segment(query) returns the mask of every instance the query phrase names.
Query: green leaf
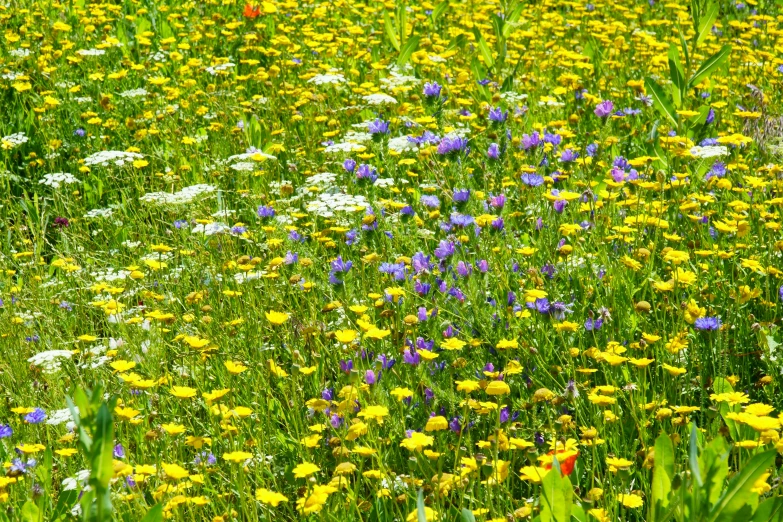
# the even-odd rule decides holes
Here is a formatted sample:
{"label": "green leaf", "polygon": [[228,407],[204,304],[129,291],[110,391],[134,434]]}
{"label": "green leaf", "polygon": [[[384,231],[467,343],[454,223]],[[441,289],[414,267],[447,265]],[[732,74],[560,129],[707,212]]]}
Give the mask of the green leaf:
{"label": "green leaf", "polygon": [[108,488],[109,483],[113,475],[113,456],[114,430],[111,412],[106,404],[100,406],[96,420],[95,432],[91,452],[91,481],[95,480],[104,488]]}
{"label": "green leaf", "polygon": [[494,65],[494,59],[492,55],[491,51],[486,41],[479,31],[474,27],[473,31],[475,38],[484,62],[487,67],[492,68]]}
{"label": "green leaf", "polygon": [[21,520],[25,522],[38,522],[40,519],[40,511],[38,507],[32,500],[28,500],[23,506],[21,510]]}
{"label": "green leaf", "polygon": [[710,32],[719,13],[719,4],[716,2],[710,2],[705,10],[704,17],[700,19],[696,33],[695,42],[696,46],[702,43],[706,37]]}
{"label": "green leaf", "polygon": [[672,82],[672,89],[671,87],[673,102],[676,107],[681,107],[687,90],[684,75],[682,64],[681,64],[678,50],[675,44],[670,44],[668,55],[668,61],[670,73],[670,78]]}
{"label": "green leaf", "polygon": [[510,9],[509,13],[505,20],[505,23],[503,29],[503,37],[508,38],[515,27],[516,22],[518,21],[524,9],[524,5],[518,2],[514,7]]}
{"label": "green leaf", "polygon": [[461,512],[461,517],[463,521],[464,522],[475,522],[475,517],[472,511],[465,508],[463,508]]}
{"label": "green leaf", "polygon": [[444,0],[436,6],[433,10],[431,16],[433,25],[441,15],[447,10],[449,6],[449,0]]}
{"label": "green leaf", "polygon": [[645,85],[650,92],[653,99],[654,105],[658,111],[670,121],[672,125],[677,126],[678,122],[678,117],[670,100],[666,96],[661,88],[652,78],[646,77],[645,80]]}
{"label": "green leaf", "polygon": [[571,505],[573,501],[573,492],[569,478],[561,476],[559,465],[554,458],[552,470],[544,477],[542,484],[542,493],[540,498],[541,510],[540,514],[542,522],[570,522],[571,514]]}
{"label": "green leaf", "polygon": [[163,522],[163,504],[159,503],[152,507],[147,513],[141,521],[142,522]]}
{"label": "green leaf", "polygon": [[717,52],[705,61],[688,82],[688,88],[694,87],[710,76],[714,71],[724,60],[728,58],[733,48],[729,45],[725,45]]}
{"label": "green leaf", "polygon": [[71,510],[78,500],[78,491],[73,490],[59,492],[57,503],[52,514],[52,518],[55,520],[64,515]]}
{"label": "green leaf", "polygon": [[700,487],[704,485],[700,470],[698,458],[698,446],[697,442],[698,434],[696,423],[692,421],[691,426],[691,431],[689,445],[689,461],[691,473],[695,480],[696,484]]}
{"label": "green leaf", "polygon": [[578,505],[573,505],[571,513],[572,521],[581,522],[588,522],[588,518],[587,514],[584,509]]}
{"label": "green leaf", "polygon": [[407,32],[407,10],[405,5],[401,3],[398,6],[396,13],[396,18],[395,20],[396,28],[400,44],[402,45],[406,38]]}
{"label": "green leaf", "polygon": [[417,522],[427,522],[426,516],[426,512],[423,497],[423,490],[419,488],[417,499]]}
{"label": "green leaf", "polygon": [[666,433],[662,433],[655,441],[654,458],[654,464],[652,488],[652,509],[656,515],[652,519],[658,521],[663,519],[663,515],[670,502],[669,495],[671,491],[671,482],[674,476],[674,452],[673,445],[670,438]]}
{"label": "green leaf", "polygon": [[395,32],[394,27],[389,16],[388,12],[384,11],[383,15],[384,19],[384,26],[386,35],[390,42],[393,47],[399,52],[400,50],[400,44]]}
{"label": "green leaf", "polygon": [[756,481],[761,477],[774,461],[777,452],[773,449],[756,455],[744,465],[741,472],[733,477],[724,493],[712,507],[707,522],[728,522],[733,520],[748,502],[750,497],[755,496],[751,491]]}
{"label": "green leaf", "polygon": [[729,450],[723,437],[718,437],[711,442],[703,451],[700,460],[700,468],[701,474],[704,478],[705,488],[707,494],[703,496],[703,500],[713,504],[717,501],[723,490],[725,480],[728,474],[729,469],[728,464]]}
{"label": "green leaf", "polygon": [[777,522],[781,519],[781,512],[783,512],[783,497],[773,497],[767,499],[760,504],[749,522],[772,522],[773,520]]}
{"label": "green leaf", "polygon": [[685,40],[682,30],[679,30],[679,35],[681,47],[685,61],[686,67],[690,70],[690,58],[687,43]]}
{"label": "green leaf", "polygon": [[416,35],[411,37],[406,41],[404,46],[400,53],[399,57],[397,61],[397,65],[401,67],[407,63],[410,59],[411,55],[415,52],[419,45],[420,39],[420,35]]}
{"label": "green leaf", "polygon": [[693,21],[693,26],[694,32],[698,33],[700,11],[698,7],[698,0],[691,0],[691,17]]}

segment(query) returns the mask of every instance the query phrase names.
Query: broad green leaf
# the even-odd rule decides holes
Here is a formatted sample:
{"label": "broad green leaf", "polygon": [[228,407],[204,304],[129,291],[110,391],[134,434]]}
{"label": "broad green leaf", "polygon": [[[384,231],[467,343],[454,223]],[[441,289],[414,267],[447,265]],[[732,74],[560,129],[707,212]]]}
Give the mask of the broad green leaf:
{"label": "broad green leaf", "polygon": [[669,120],[672,125],[677,126],[678,122],[678,117],[670,100],[666,96],[661,88],[653,79],[646,77],[645,80],[645,85],[650,92],[653,99],[654,105],[659,112]]}
{"label": "broad green leaf", "polygon": [[688,82],[688,88],[694,87],[710,76],[721,63],[728,58],[733,48],[729,45],[725,45],[717,52],[705,61]]}
{"label": "broad green leaf", "polygon": [[384,27],[386,35],[390,42],[393,47],[399,52],[400,50],[400,44],[395,32],[394,27],[389,16],[388,12],[384,11],[383,15],[384,19]]}
{"label": "broad green leaf", "polygon": [[689,464],[691,473],[697,485],[700,487],[704,485],[703,479],[701,475],[698,458],[698,443],[697,445],[698,433],[696,423],[692,421],[691,425],[691,429],[689,445]]}
{"label": "broad green leaf", "polygon": [[473,32],[483,60],[486,66],[490,68],[494,67],[494,59],[492,55],[491,51],[486,41],[479,31],[479,30],[474,28]]}
{"label": "broad green leaf", "polygon": [[419,488],[417,499],[417,522],[427,522],[426,513],[423,497],[423,490]]}
{"label": "broad green leaf", "polygon": [[437,5],[433,10],[431,16],[433,24],[438,20],[443,13],[447,10],[449,6],[449,0],[444,0]]}
{"label": "broad green leaf", "polygon": [[405,4],[399,4],[396,12],[396,16],[395,23],[399,41],[402,47],[407,35],[407,10]]}
{"label": "broad green leaf", "polygon": [[750,521],[751,522],[779,522],[783,517],[780,516],[783,512],[783,497],[773,497],[765,500],[759,505]]}
{"label": "broad green leaf", "polygon": [[571,513],[572,521],[579,522],[588,522],[588,516],[584,509],[578,505],[573,505]]}
{"label": "broad green leaf", "polygon": [[71,510],[78,500],[79,491],[73,490],[60,492],[57,498],[57,503],[52,514],[52,519],[57,519]]}
{"label": "broad green leaf", "polygon": [[541,510],[540,516],[542,522],[570,522],[571,514],[571,506],[573,499],[573,492],[570,482],[567,477],[562,477],[556,459],[553,462],[552,470],[543,478],[540,498]]}
{"label": "broad green leaf", "polygon": [[719,13],[719,3],[712,1],[707,6],[704,14],[699,23],[696,33],[695,42],[696,46],[702,43],[711,30]]}
{"label": "broad green leaf", "polygon": [[461,517],[463,522],[475,522],[475,517],[472,511],[465,508],[463,508],[461,512]]}
{"label": "broad green leaf", "polygon": [[652,509],[655,513],[654,520],[661,520],[666,509],[670,502],[669,495],[671,491],[671,481],[674,476],[674,452],[673,445],[670,438],[667,433],[663,433],[655,440],[654,459],[654,464],[652,488]]}
{"label": "broad green leaf", "polygon": [[523,11],[524,7],[523,3],[518,3],[513,7],[511,8],[509,13],[505,20],[505,23],[503,29],[503,37],[508,38],[515,27],[516,22],[518,21]]}
{"label": "broad green leaf", "polygon": [[777,453],[774,449],[755,455],[749,462],[745,463],[740,472],[732,478],[723,494],[713,506],[709,514],[708,522],[726,522],[737,520],[737,516],[748,502],[750,497],[758,498],[751,490],[756,482],[774,462]]}
{"label": "broad green leaf", "polygon": [[705,487],[707,494],[703,497],[704,501],[713,504],[717,501],[723,491],[724,483],[729,471],[728,464],[729,450],[723,438],[719,437],[711,441],[703,451],[700,460],[700,468],[701,474],[704,479]]}
{"label": "broad green leaf", "polygon": [[147,513],[141,521],[142,522],[163,522],[163,504],[159,503],[152,507]]}
{"label": "broad green leaf", "polygon": [[672,97],[675,107],[681,107],[687,90],[685,81],[683,68],[680,59],[678,50],[675,44],[670,44],[668,55],[668,62],[670,73],[670,77],[672,84],[671,93],[672,91]]}
{"label": "broad green leaf", "polygon": [[420,40],[420,36],[416,35],[409,38],[405,43],[397,61],[397,65],[401,67],[407,63],[410,59],[412,54],[415,52],[419,45]]}
{"label": "broad green leaf", "polygon": [[21,520],[25,522],[39,522],[40,518],[40,511],[38,507],[32,500],[28,500],[22,507],[21,512]]}
{"label": "broad green leaf", "polygon": [[91,480],[97,481],[103,488],[107,488],[113,475],[113,455],[114,431],[111,411],[106,404],[103,404],[99,410],[96,419],[96,423],[93,444],[91,451]]}

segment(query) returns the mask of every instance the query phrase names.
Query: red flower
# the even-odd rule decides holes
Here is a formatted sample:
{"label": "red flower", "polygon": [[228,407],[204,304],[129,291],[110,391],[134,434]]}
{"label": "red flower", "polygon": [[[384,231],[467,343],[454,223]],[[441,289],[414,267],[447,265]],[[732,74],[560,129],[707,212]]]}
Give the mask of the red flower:
{"label": "red flower", "polygon": [[[573,471],[577,459],[580,454],[576,451],[560,451],[556,453],[554,451],[550,451],[547,455],[555,455],[558,461],[562,475],[563,476],[569,476]],[[545,465],[545,469],[552,469],[552,463]]]}
{"label": "red flower", "polygon": [[260,15],[260,7],[253,5],[249,3],[245,5],[243,12],[243,16],[247,18],[254,18]]}

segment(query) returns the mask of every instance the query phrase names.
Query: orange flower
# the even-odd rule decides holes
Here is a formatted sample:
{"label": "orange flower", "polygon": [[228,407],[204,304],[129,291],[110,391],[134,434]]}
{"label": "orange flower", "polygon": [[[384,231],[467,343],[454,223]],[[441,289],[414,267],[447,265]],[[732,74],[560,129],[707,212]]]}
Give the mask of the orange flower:
{"label": "orange flower", "polygon": [[253,5],[249,3],[245,5],[243,12],[243,16],[247,18],[254,18],[260,15],[260,7]]}

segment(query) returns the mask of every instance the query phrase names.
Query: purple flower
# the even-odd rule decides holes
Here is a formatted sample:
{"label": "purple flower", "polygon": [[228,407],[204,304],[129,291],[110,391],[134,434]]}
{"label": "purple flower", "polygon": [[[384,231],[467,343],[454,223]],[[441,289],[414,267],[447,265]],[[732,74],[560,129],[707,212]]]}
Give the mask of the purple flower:
{"label": "purple flower", "polygon": [[722,320],[718,317],[702,317],[695,320],[694,327],[698,330],[707,331],[711,331],[718,330],[722,325]]}
{"label": "purple flower", "polygon": [[[173,224],[176,229],[181,229],[189,224],[187,220],[175,220]],[[259,209],[261,208],[263,207],[259,207]]]}
{"label": "purple flower", "polygon": [[601,118],[605,118],[609,116],[613,111],[614,105],[612,101],[607,100],[599,103],[596,107],[594,111],[595,115]]}
{"label": "purple flower", "polygon": [[779,289],[779,296],[782,301],[783,301],[783,287],[782,285]]}
{"label": "purple flower", "polygon": [[579,156],[579,154],[571,149],[565,149],[561,154],[560,161],[566,163],[575,161]]}
{"label": "purple flower", "polygon": [[601,328],[603,321],[601,318],[594,319],[589,317],[585,322],[585,331],[597,331]]}
{"label": "purple flower", "polygon": [[81,128],[77,128],[74,132],[73,134],[78,137],[83,137],[86,135],[86,131],[85,130]]}
{"label": "purple flower", "polygon": [[13,429],[8,425],[0,425],[0,439],[4,438],[8,438],[12,436],[13,434]]}
{"label": "purple flower", "polygon": [[431,83],[427,82],[423,88],[423,93],[426,97],[431,98],[435,98],[440,96],[442,87],[436,82]]}
{"label": "purple flower", "polygon": [[521,181],[526,185],[532,187],[538,187],[544,183],[544,179],[541,175],[533,173],[524,173],[521,177]]}
{"label": "purple flower", "polygon": [[421,361],[421,357],[415,349],[411,350],[406,348],[403,355],[403,360],[405,364],[414,365],[418,365]]}
{"label": "purple flower", "polygon": [[330,401],[334,399],[334,390],[330,388],[327,388],[322,391],[321,396],[323,400]]}
{"label": "purple flower", "polygon": [[553,206],[554,210],[558,213],[562,213],[567,205],[567,200],[563,200],[559,199],[553,202]]}
{"label": "purple flower", "polygon": [[506,202],[506,197],[503,193],[498,195],[490,197],[490,205],[495,208],[502,209],[504,206]]}
{"label": "purple flower", "polygon": [[452,198],[455,203],[464,203],[468,201],[470,196],[470,189],[458,189],[453,192]]}
{"label": "purple flower", "polygon": [[503,112],[501,108],[491,108],[489,112],[489,120],[498,123],[502,123],[506,121],[509,112]]}
{"label": "purple flower", "polygon": [[274,217],[276,211],[272,207],[266,206],[259,206],[257,210],[257,214],[260,218],[264,219],[268,219]]}
{"label": "purple flower", "polygon": [[472,269],[471,265],[467,264],[463,261],[459,261],[457,264],[456,270],[459,276],[463,277],[467,277],[471,273]]}
{"label": "purple flower", "polygon": [[43,409],[39,408],[35,408],[32,412],[28,413],[24,418],[25,422],[32,424],[39,424],[43,422],[46,418],[46,413]]}
{"label": "purple flower", "polygon": [[475,223],[475,219],[470,215],[455,213],[450,216],[450,221],[452,225],[463,228],[471,225]]}
{"label": "purple flower", "polygon": [[113,456],[115,459],[119,459],[124,458],[126,454],[124,448],[121,443],[119,443],[114,446],[113,451]]}
{"label": "purple flower", "polygon": [[351,158],[349,158],[344,161],[343,166],[343,167],[347,172],[352,173],[356,167],[357,165],[356,161]]}
{"label": "purple flower", "polygon": [[376,375],[374,371],[372,370],[367,370],[365,373],[365,381],[368,385],[372,385],[376,383],[377,381]]}
{"label": "purple flower", "polygon": [[458,417],[454,417],[450,420],[449,425],[449,429],[453,432],[458,434],[462,430],[460,420]]}
{"label": "purple flower", "polygon": [[532,148],[537,147],[542,144],[540,134],[534,133],[530,135],[524,133],[521,139],[521,146],[523,150],[528,150]]}
{"label": "purple flower", "polygon": [[431,269],[433,265],[430,261],[430,256],[426,256],[421,252],[416,252],[411,259],[411,265],[416,274],[418,274],[424,271]]}
{"label": "purple flower", "polygon": [[476,261],[476,266],[478,270],[482,273],[486,273],[489,269],[489,265],[487,260],[483,260]]}
{"label": "purple flower", "polygon": [[360,180],[364,179],[368,179],[373,182],[377,179],[377,171],[372,166],[365,164],[361,164],[358,168],[356,172],[356,178]]}
{"label": "purple flower", "polygon": [[428,208],[437,208],[440,206],[440,202],[437,196],[431,195],[425,195],[420,198],[421,204]]}
{"label": "purple flower", "polygon": [[487,156],[491,159],[495,160],[499,159],[500,155],[500,149],[498,144],[493,142],[494,143],[491,143],[487,151]]}
{"label": "purple flower", "polygon": [[347,272],[351,270],[352,266],[352,261],[343,261],[342,257],[338,256],[331,264],[331,267],[334,272]]}
{"label": "purple flower", "polygon": [[369,122],[368,126],[368,130],[370,134],[375,135],[389,134],[389,122],[377,118],[373,121]]}
{"label": "purple flower", "polygon": [[467,150],[468,139],[463,137],[451,135],[443,137],[437,147],[437,153],[441,155],[455,155]]}
{"label": "purple flower", "polygon": [[69,226],[69,221],[67,218],[57,216],[54,220],[54,226],[58,228],[64,228]]}
{"label": "purple flower", "polygon": [[594,143],[590,143],[592,144],[587,145],[586,150],[587,155],[590,157],[594,157],[596,154],[598,150],[598,145]]}
{"label": "purple flower", "polygon": [[341,371],[345,372],[346,373],[350,373],[353,369],[353,363],[350,359],[346,361],[345,360],[341,360],[339,364],[340,366]]}
{"label": "purple flower", "polygon": [[330,417],[330,424],[334,429],[338,429],[342,424],[343,423],[343,419],[339,416],[338,415],[333,413]]}
{"label": "purple flower", "polygon": [[455,251],[455,247],[454,243],[446,240],[441,240],[437,248],[435,249],[434,254],[438,259],[444,259],[454,255]]}

